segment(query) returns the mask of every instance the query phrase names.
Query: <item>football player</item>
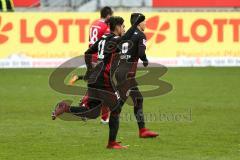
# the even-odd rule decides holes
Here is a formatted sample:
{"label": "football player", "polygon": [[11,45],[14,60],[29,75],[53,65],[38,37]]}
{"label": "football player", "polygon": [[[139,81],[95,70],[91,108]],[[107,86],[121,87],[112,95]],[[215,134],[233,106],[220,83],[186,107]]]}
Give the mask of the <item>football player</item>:
{"label": "football player", "polygon": [[[101,18],[93,23],[90,27],[89,38],[89,47],[90,47],[104,35],[108,34],[110,33],[109,24],[109,18],[113,15],[113,11],[110,7],[106,6],[101,9],[100,14]],[[101,110],[102,113],[101,118],[101,123],[103,124],[107,124],[109,121],[109,112],[108,107],[104,106],[103,106]],[[69,82],[71,86],[72,85],[77,81],[79,80],[81,76],[77,75],[73,75]],[[96,65],[98,59],[98,55],[97,52],[93,54],[92,55],[92,61],[93,65]],[[82,102],[80,102],[84,105],[87,105],[88,98],[89,98],[87,93],[82,100]]]}
{"label": "football player", "polygon": [[[145,20],[138,25],[136,30],[134,34],[131,36],[130,40],[123,43],[122,46],[122,54],[120,62],[116,72],[115,75],[117,82],[117,88],[122,94],[126,94],[126,90],[130,90],[129,95],[131,97],[134,104],[134,113],[138,124],[139,132],[139,137],[142,138],[156,137],[158,134],[149,130],[149,129],[145,128],[144,116],[143,111],[143,97],[138,87],[135,84],[132,88],[128,88],[126,87],[130,87],[129,80],[128,82],[127,78],[131,78],[131,83],[136,84],[135,78],[137,67],[137,66],[139,59],[143,62],[144,67],[148,67],[148,60],[145,52],[146,48],[146,37],[144,33],[145,27]],[[132,25],[133,25],[137,17],[138,17],[143,14],[139,13],[133,13],[130,20]],[[124,91],[120,91],[123,90],[124,88]]]}
{"label": "football player", "polygon": [[[111,111],[110,115],[109,124],[109,138],[107,148],[114,149],[119,149],[126,148],[126,146],[123,146],[116,141],[116,139],[119,127],[119,117],[121,110],[122,106],[124,102],[120,97],[117,90],[112,81],[112,76],[115,71],[117,67],[120,49],[118,45],[123,41],[129,39],[133,34],[137,28],[140,23],[146,19],[143,15],[139,15],[134,23],[130,29],[124,35],[125,31],[124,20],[120,17],[111,17],[109,21],[110,25],[111,34],[104,36],[88,49],[85,53],[85,59],[87,67],[87,71],[86,75],[89,76],[88,81],[88,93],[89,97],[88,102],[89,106],[87,107],[82,106],[78,107],[71,106],[65,102],[59,103],[56,108],[52,115],[53,120],[54,119],[65,112],[70,112],[85,118],[97,118],[99,114],[102,102],[107,104]],[[99,62],[96,67],[92,67],[92,59],[90,55],[95,54],[93,53],[98,52],[98,56]]]}

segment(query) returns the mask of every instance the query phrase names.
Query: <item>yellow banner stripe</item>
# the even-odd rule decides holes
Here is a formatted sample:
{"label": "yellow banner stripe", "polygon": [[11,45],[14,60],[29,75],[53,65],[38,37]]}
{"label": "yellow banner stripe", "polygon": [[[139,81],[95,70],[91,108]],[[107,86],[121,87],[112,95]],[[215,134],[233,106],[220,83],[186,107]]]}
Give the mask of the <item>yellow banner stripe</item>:
{"label": "yellow banner stripe", "polygon": [[[180,13],[162,13],[154,12],[152,13],[145,13],[147,26],[145,32],[147,39],[147,53],[148,57],[165,58],[204,57],[240,57],[240,12],[228,12],[198,13],[200,12],[190,13],[186,12]],[[99,18],[99,13],[40,13],[22,13],[1,13],[1,27],[5,27],[4,32],[1,32],[0,45],[0,59],[11,57],[49,58],[69,58],[83,54],[89,45],[89,33],[91,24]],[[115,15],[119,15],[123,17],[125,21],[126,29],[130,27],[129,21],[131,13],[129,12],[121,13],[116,11]]]}

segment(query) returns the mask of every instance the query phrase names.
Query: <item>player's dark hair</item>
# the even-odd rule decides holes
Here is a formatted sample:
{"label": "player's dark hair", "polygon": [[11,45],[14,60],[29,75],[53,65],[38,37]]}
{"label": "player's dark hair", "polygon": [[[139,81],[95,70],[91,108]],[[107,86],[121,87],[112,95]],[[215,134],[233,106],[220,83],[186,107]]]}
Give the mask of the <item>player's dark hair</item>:
{"label": "player's dark hair", "polygon": [[112,16],[114,17],[110,17],[109,21],[110,27],[110,31],[114,31],[116,27],[116,26],[121,25],[124,23],[124,19],[122,17],[116,16]]}
{"label": "player's dark hair", "polygon": [[136,21],[137,19],[141,14],[143,17],[143,14],[141,13],[132,13],[131,16],[130,21],[132,26]]}
{"label": "player's dark hair", "polygon": [[104,7],[100,10],[100,12],[101,18],[105,18],[109,15],[112,16],[113,12],[113,11],[110,7],[106,6]]}

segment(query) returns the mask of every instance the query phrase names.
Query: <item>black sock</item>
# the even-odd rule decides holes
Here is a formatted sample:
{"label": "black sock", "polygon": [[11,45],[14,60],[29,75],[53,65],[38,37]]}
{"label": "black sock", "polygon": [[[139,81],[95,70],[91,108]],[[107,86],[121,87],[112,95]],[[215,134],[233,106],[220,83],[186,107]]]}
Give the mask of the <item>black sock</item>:
{"label": "black sock", "polygon": [[121,111],[122,107],[124,103],[122,100],[119,100],[117,104],[114,109],[114,110],[111,111],[109,122],[109,141],[116,141],[116,139],[119,127],[119,118]]}
{"label": "black sock", "polygon": [[135,87],[131,89],[130,95],[133,101],[134,105],[134,114],[136,118],[138,125],[139,129],[145,128],[145,123],[143,111],[143,97],[139,89],[137,88],[139,87]]}
{"label": "black sock", "polygon": [[116,139],[119,127],[119,115],[113,114],[111,113],[109,121],[109,141],[116,141]]}
{"label": "black sock", "polygon": [[136,102],[138,103],[134,103],[134,112],[138,125],[139,129],[145,128],[145,122],[144,117],[142,104],[143,104],[142,100],[138,99]]}

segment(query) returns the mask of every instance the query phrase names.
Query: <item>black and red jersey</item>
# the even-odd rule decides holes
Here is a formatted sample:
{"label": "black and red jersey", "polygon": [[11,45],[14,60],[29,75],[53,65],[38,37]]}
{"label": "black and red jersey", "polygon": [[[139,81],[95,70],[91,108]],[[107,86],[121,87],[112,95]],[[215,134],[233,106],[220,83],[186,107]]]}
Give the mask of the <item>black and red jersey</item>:
{"label": "black and red jersey", "polygon": [[[104,35],[107,34],[111,33],[110,32],[109,26],[104,19],[98,19],[100,20],[96,20],[90,27],[89,36],[89,47],[90,47]],[[92,55],[92,62],[96,63],[98,58],[98,56],[97,52]]]}
{"label": "black and red jersey", "polygon": [[85,58],[86,64],[88,68],[91,68],[91,54],[93,54],[98,51],[98,64],[94,69],[94,70],[89,79],[89,86],[96,88],[100,88],[103,89],[108,88],[112,88],[113,86],[112,81],[111,79],[113,75],[112,75],[116,69],[119,61],[119,57],[122,49],[122,43],[130,38],[135,31],[137,27],[136,26],[132,26],[127,32],[124,36],[121,37],[116,35],[112,33],[108,35],[105,35],[90,47],[85,53]]}
{"label": "black and red jersey", "polygon": [[105,21],[104,19],[98,19],[100,20],[96,20],[90,27],[89,36],[89,47],[91,47],[97,40],[101,39],[102,36],[106,34],[109,34],[110,32],[109,26]]}
{"label": "black and red jersey", "polygon": [[[136,29],[136,30],[129,40],[122,44],[122,48],[124,48],[126,49],[121,51],[123,55],[125,55],[126,58],[120,60],[120,61],[117,74],[116,73],[116,77],[123,77],[119,80],[122,81],[126,79],[122,79],[126,77],[125,74],[131,72],[132,75],[135,76],[138,62],[140,58],[143,61],[148,61],[147,58],[145,51],[146,51],[146,37],[144,33],[138,29]],[[118,78],[117,79],[118,81]]]}
{"label": "black and red jersey", "polygon": [[129,41],[124,43],[123,45],[129,46],[127,50],[125,51],[126,53],[124,54],[128,55],[129,59],[126,60],[129,62],[138,62],[139,58],[143,61],[146,61],[146,52],[145,54],[146,48],[146,44],[147,42],[146,37],[144,33],[138,29],[136,29],[136,30],[132,36],[131,37]]}
{"label": "black and red jersey", "polygon": [[[145,17],[140,15],[135,22],[127,32],[122,36],[118,36],[113,33],[108,34],[110,35],[105,35],[91,46],[85,53],[85,59],[86,65],[88,70],[93,70],[88,79],[88,86],[91,87],[95,88],[104,89],[111,88],[109,89],[114,90],[114,86],[112,82],[113,73],[117,67],[119,54],[122,49],[122,43],[125,41],[129,40],[136,30],[138,24],[145,20]],[[96,67],[93,69],[91,61],[91,55],[95,53],[96,51],[98,54],[98,59],[99,61]]]}

